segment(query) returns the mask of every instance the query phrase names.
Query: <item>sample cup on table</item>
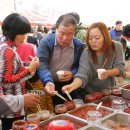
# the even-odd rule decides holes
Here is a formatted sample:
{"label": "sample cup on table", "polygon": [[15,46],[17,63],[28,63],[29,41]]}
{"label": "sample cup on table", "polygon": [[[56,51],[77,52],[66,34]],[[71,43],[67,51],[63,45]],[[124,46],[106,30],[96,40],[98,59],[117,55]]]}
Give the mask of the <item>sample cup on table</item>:
{"label": "sample cup on table", "polygon": [[83,106],[84,104],[82,99],[75,99],[73,100],[75,103],[76,108]]}
{"label": "sample cup on table", "polygon": [[102,117],[102,113],[101,112],[96,110],[91,110],[93,111],[88,111],[87,114],[87,120],[89,123],[93,123],[94,122],[100,123],[100,121],[99,121]]}
{"label": "sample cup on table", "polygon": [[13,122],[12,126],[12,130],[23,130],[23,129],[27,124],[28,123],[24,120],[17,120]]}
{"label": "sample cup on table", "polygon": [[29,114],[27,117],[27,121],[30,125],[31,123],[34,124],[32,123],[37,124],[40,122],[40,117],[36,114]]}
{"label": "sample cup on table", "polygon": [[59,104],[55,106],[55,113],[58,114],[62,114],[67,112],[68,110],[67,106],[64,104]]}
{"label": "sample cup on table", "polygon": [[40,110],[42,111],[38,111],[37,114],[37,115],[40,119],[40,121],[43,121],[49,119],[50,115],[50,114],[49,110]]}
{"label": "sample cup on table", "polygon": [[121,111],[126,107],[126,103],[124,99],[118,98],[116,98],[112,100],[112,108],[116,110],[117,111]]}

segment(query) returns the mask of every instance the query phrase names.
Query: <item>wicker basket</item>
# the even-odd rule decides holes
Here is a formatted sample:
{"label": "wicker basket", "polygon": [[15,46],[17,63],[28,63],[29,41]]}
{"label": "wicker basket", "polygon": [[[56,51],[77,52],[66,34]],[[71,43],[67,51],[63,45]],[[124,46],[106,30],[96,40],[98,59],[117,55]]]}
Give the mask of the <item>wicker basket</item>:
{"label": "wicker basket", "polygon": [[[43,95],[40,95],[41,97],[40,105],[41,109],[46,109],[50,111],[50,113],[53,113],[54,111],[54,109],[51,96],[48,95],[45,91],[44,87],[41,81],[40,80],[36,81],[38,82],[30,83],[31,84],[34,91],[36,90],[40,91],[45,92]],[[29,114],[36,113],[38,111],[37,107],[33,107],[35,108],[27,108],[25,111],[27,116]]]}

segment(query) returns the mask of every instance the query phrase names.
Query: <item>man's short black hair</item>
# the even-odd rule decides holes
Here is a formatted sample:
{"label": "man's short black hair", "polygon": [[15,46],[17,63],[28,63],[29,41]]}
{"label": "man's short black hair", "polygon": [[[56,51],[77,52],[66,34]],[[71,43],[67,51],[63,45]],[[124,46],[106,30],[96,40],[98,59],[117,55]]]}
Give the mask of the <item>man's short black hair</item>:
{"label": "man's short black hair", "polygon": [[126,24],[128,25],[124,26],[122,33],[123,35],[129,38],[130,38],[130,24]]}
{"label": "man's short black hair", "polygon": [[14,40],[16,36],[16,35],[29,33],[31,30],[31,26],[29,22],[25,17],[20,15],[21,14],[15,13],[11,13],[13,14],[8,15],[4,20],[2,24],[2,29],[3,35],[7,38],[5,39],[10,39],[11,41],[15,41]]}
{"label": "man's short black hair", "polygon": [[116,25],[121,24],[123,23],[121,22],[123,21],[119,20],[117,22],[116,20]]}

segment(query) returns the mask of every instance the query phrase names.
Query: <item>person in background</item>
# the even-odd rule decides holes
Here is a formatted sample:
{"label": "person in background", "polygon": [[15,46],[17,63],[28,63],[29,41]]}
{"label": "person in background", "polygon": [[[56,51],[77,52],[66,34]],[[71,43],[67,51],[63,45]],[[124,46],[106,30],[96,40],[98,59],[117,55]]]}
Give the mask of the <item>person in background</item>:
{"label": "person in background", "polygon": [[119,41],[122,34],[122,21],[118,20],[120,21],[116,21],[115,26],[115,28],[110,31],[111,38],[116,41]]}
{"label": "person in background", "polygon": [[34,44],[29,43],[25,41],[23,43],[16,47],[16,50],[21,60],[25,65],[30,63],[32,59],[32,57],[35,57],[36,55],[36,50]]}
{"label": "person in background", "polygon": [[38,42],[38,46],[40,42],[43,37],[43,27],[40,25],[38,25],[37,31],[35,35],[33,35],[37,38]]}
{"label": "person in background", "polygon": [[[95,91],[101,91],[106,88],[111,87],[113,87],[115,84],[115,76],[123,76],[124,74],[124,69],[125,65],[123,56],[123,52],[122,45],[118,43],[112,41],[108,30],[106,25],[105,24],[101,22],[96,22],[98,23],[93,23],[89,28],[87,33],[86,42],[88,46],[88,49],[85,49],[81,56],[79,64],[79,68],[78,71],[74,77],[74,79],[72,83],[68,85],[62,87],[62,91],[65,92],[67,89],[70,93],[80,87],[83,87],[84,89],[84,94],[91,93]],[[99,80],[97,70],[99,69],[101,68],[105,69],[104,72],[102,72]]]}
{"label": "person in background", "polygon": [[31,32],[28,34],[27,38],[27,42],[33,44],[35,47],[36,50],[38,46],[38,41],[36,37],[34,36],[35,34],[34,28],[31,28]]}
{"label": "person in background", "polygon": [[[63,100],[55,95],[56,90],[57,91],[63,96],[67,98],[66,94],[62,93],[61,89],[62,87],[63,86],[72,82],[73,77],[76,73],[78,69],[79,63],[79,59],[82,52],[84,48],[84,44],[74,36],[76,31],[77,22],[74,16],[73,16],[69,14],[66,14],[59,17],[56,23],[56,28],[55,33],[51,33],[49,34],[44,38],[41,41],[37,51],[37,55],[39,58],[40,62],[40,66],[38,69],[38,74],[40,79],[45,86],[45,89],[48,94],[52,95],[52,98],[54,106],[58,104],[64,103],[64,100]],[[63,70],[64,72],[62,79],[58,79],[56,72],[60,70]],[[76,96],[73,91],[73,93],[71,93],[72,98],[74,98]]]}
{"label": "person in background", "polygon": [[0,105],[1,103],[0,108],[0,115],[7,114],[14,114],[18,111],[19,111],[25,107],[28,108],[36,106],[40,101],[40,97],[36,94],[25,94],[23,95],[14,95],[16,96],[12,95],[0,95]]}
{"label": "person in background", "polygon": [[[0,43],[0,87],[0,93],[4,95],[22,95],[26,93],[26,90],[24,81],[32,77],[32,76],[39,65],[39,59],[36,57],[32,58],[32,61],[31,61],[29,66],[26,68],[21,61],[16,51],[16,46],[18,46],[24,42],[27,33],[30,32],[31,28],[29,21],[23,16],[17,13],[13,13],[9,15],[3,20],[2,27],[3,37],[4,35],[5,39],[4,41]],[[22,108],[14,114],[8,114],[4,113],[0,116],[2,121],[2,129],[4,130],[8,130],[12,128],[12,125],[13,121],[24,118],[24,108]]]}
{"label": "person in background", "polygon": [[[40,98],[40,102],[39,104],[41,109],[46,109],[50,111],[52,113],[54,110],[51,97],[45,92],[45,87],[44,89],[43,85],[39,79],[38,74],[37,76],[37,71],[36,71],[33,77],[27,80],[26,81],[26,88],[28,92],[34,93],[34,92],[38,94],[39,94]],[[24,64],[24,65],[28,66],[32,58],[36,56],[36,50],[34,44],[29,43],[24,41],[25,42],[18,46],[17,47],[17,51],[19,55],[19,56]],[[28,114],[32,114],[37,112],[37,108],[36,106],[32,108],[29,108],[25,109],[25,113],[27,117]],[[37,40],[34,36],[30,36],[28,40],[30,42],[31,42],[30,38],[35,38]]]}
{"label": "person in background", "polygon": [[[124,78],[126,79],[130,79],[130,66],[129,68],[130,64],[130,24],[128,24],[124,26],[122,33],[122,39],[126,40],[125,41],[126,46],[125,48],[125,52],[126,66],[126,70]],[[124,44],[124,43],[125,42],[121,43]]]}
{"label": "person in background", "polygon": [[67,14],[73,15],[76,19],[77,21],[77,29],[75,35],[78,39],[80,39],[86,46],[86,36],[87,30],[82,24],[82,22],[80,22],[80,15],[76,12],[71,12]]}
{"label": "person in background", "polygon": [[44,37],[48,34],[48,30],[49,31],[47,27],[44,27],[43,32],[43,37]]}
{"label": "person in background", "polygon": [[[123,53],[124,51],[123,55],[124,53],[125,63],[125,72],[129,73],[128,72],[130,71],[129,63],[130,64],[129,58],[130,56],[130,50],[127,45],[127,42],[125,38],[124,39],[122,35],[121,37],[120,39],[120,43],[121,43],[123,47]],[[117,76],[119,77],[115,77],[116,82],[116,86],[118,86],[128,83],[127,79],[123,78],[125,77],[121,77]]]}

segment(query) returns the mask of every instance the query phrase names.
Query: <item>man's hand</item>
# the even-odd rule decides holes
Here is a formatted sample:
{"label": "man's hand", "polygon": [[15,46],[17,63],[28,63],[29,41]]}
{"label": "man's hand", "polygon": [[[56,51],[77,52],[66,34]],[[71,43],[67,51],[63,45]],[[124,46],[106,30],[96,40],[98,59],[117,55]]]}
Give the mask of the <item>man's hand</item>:
{"label": "man's hand", "polygon": [[52,96],[56,95],[55,94],[55,87],[54,83],[50,82],[49,82],[45,85],[45,89],[48,94]]}

